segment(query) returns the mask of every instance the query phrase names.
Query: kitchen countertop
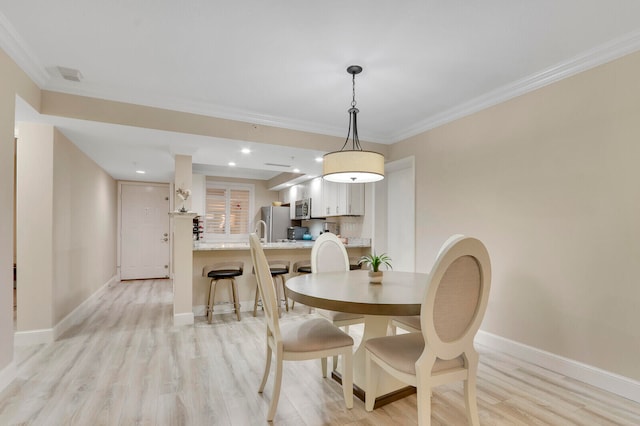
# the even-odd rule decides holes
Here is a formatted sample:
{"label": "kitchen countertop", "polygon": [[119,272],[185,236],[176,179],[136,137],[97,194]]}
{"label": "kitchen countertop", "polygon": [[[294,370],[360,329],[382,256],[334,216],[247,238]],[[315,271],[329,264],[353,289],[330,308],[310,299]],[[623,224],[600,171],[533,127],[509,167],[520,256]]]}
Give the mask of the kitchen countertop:
{"label": "kitchen countertop", "polygon": [[[193,243],[193,251],[204,251],[227,250],[249,250],[249,242],[202,242],[198,241]],[[316,241],[301,240],[297,240],[293,242],[286,242],[264,243],[262,245],[265,250],[280,249],[311,249]],[[370,247],[370,239],[357,238],[350,242],[348,241],[345,245],[346,248],[366,247]]]}

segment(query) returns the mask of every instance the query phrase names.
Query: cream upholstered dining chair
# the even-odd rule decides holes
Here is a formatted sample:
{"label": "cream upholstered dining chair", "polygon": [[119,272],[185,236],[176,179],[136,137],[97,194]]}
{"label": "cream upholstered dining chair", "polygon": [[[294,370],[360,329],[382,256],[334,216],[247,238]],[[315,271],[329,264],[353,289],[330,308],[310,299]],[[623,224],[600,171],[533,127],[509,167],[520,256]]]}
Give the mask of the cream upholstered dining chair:
{"label": "cream upholstered dining chair", "polygon": [[[420,323],[420,318],[419,314],[414,316],[397,316],[392,318],[389,325],[389,334],[393,335],[397,334],[397,327],[409,332],[420,332],[421,328]],[[440,256],[445,249],[454,242],[465,237],[461,234],[454,234],[445,241],[439,250],[436,258]]]}
{"label": "cream upholstered dining chair", "polygon": [[344,365],[343,380],[343,394],[346,405],[349,409],[353,407],[353,384],[352,353],[354,341],[352,337],[332,325],[324,319],[319,318],[288,324],[280,327],[278,313],[278,303],[274,283],[267,260],[257,235],[253,232],[250,236],[250,251],[256,274],[259,290],[262,298],[267,328],[267,347],[265,371],[259,389],[260,394],[264,390],[269,374],[272,355],[275,354],[276,364],[275,381],[269,410],[267,416],[267,421],[272,421],[275,415],[281,388],[283,361],[288,360],[307,360],[320,358],[323,377],[327,376],[327,356],[342,356]]}
{"label": "cream upholstered dining chair", "polygon": [[[328,232],[320,235],[316,240],[312,248],[311,255],[311,267],[312,273],[346,271],[350,271],[350,261],[345,247],[341,240],[334,234]],[[337,327],[344,327],[345,332],[349,333],[349,325],[364,323],[364,317],[363,315],[320,309],[316,309],[317,312],[329,320]],[[337,360],[334,356],[333,363],[333,369],[337,369]]]}
{"label": "cream upholstered dining chair", "polygon": [[[311,256],[311,269],[312,273],[327,272],[346,271],[350,271],[350,261],[345,247],[341,240],[331,233],[324,233],[319,236],[312,247]],[[348,332],[348,325],[363,323],[365,319],[363,315],[317,309],[317,312],[331,321],[336,327],[345,327],[345,331]]]}
{"label": "cream upholstered dining chair", "polygon": [[366,352],[366,385],[365,408],[370,412],[374,407],[378,375],[381,369],[400,380],[417,388],[418,423],[422,426],[431,424],[431,389],[436,386],[455,381],[464,381],[464,390],[468,420],[471,425],[479,425],[476,395],[476,380],[479,356],[474,347],[473,341],[485,313],[490,289],[491,271],[489,255],[483,243],[474,238],[462,238],[452,241],[439,255],[429,277],[429,281],[421,311],[421,332],[369,339],[365,344]]}

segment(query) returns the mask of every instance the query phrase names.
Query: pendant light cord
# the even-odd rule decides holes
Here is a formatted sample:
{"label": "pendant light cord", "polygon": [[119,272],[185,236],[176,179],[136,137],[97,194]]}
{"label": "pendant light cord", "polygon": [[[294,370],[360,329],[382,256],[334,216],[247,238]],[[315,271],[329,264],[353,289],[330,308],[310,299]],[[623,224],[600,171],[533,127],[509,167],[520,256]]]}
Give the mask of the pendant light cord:
{"label": "pendant light cord", "polygon": [[356,107],[357,103],[355,99],[355,77],[356,73],[352,73],[352,97],[351,108],[348,110],[349,114],[349,124],[347,136],[346,140],[341,149],[341,151],[345,149],[349,141],[349,137],[351,133],[352,125],[353,121],[353,131],[352,146],[352,150],[356,150],[363,151],[359,141],[357,126],[357,114],[359,111]]}

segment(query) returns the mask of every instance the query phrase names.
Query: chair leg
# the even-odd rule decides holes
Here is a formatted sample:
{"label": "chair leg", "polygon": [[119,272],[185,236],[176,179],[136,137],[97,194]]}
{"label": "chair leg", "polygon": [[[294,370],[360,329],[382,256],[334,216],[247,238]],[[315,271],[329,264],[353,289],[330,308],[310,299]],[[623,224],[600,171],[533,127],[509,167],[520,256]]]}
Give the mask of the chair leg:
{"label": "chair leg", "polygon": [[239,321],[241,320],[240,315],[240,306],[238,298],[238,292],[236,280],[233,277],[231,280],[234,307],[235,309],[238,322]]}
{"label": "chair leg", "polygon": [[283,363],[283,355],[279,350],[276,354],[276,371],[272,399],[267,417],[267,421],[271,422],[275,416],[281,388],[282,377]]}
{"label": "chair leg", "polygon": [[287,298],[285,282],[284,275],[280,275],[280,278],[282,286],[283,296],[285,304],[286,310],[288,313],[289,309],[288,298]]}
{"label": "chair leg", "polygon": [[256,283],[255,296],[254,307],[253,312],[253,316],[256,317],[257,313],[257,309],[259,297],[259,289],[257,284]]}
{"label": "chair leg", "polygon": [[[333,371],[337,370],[338,364],[338,358],[339,357],[335,356],[333,358],[333,363],[332,368],[333,366]],[[349,325],[345,325],[347,326],[344,326],[344,332],[348,334],[349,332]]]}
{"label": "chair leg", "polygon": [[258,393],[262,393],[266,384],[268,378],[271,362],[272,355],[272,351],[268,344],[267,345],[266,360],[265,365],[265,369],[261,383],[259,389]]}
{"label": "chair leg", "polygon": [[327,377],[327,357],[322,357],[321,359],[322,377],[325,378]]}
{"label": "chair leg", "polygon": [[343,365],[342,380],[343,390],[343,394],[345,401],[346,407],[349,409],[353,408],[353,367],[352,363],[353,357],[352,352],[352,348],[348,346],[342,356]]}
{"label": "chair leg", "polygon": [[391,336],[397,335],[397,328],[395,324],[394,324],[392,319],[389,323],[388,328],[388,335]]}
{"label": "chair leg", "polygon": [[210,281],[209,297],[207,309],[207,318],[209,323],[212,323],[214,305],[215,297],[215,292],[217,285],[217,280],[213,279]]}
{"label": "chair leg", "polygon": [[373,411],[374,406],[376,397],[377,391],[378,374],[380,374],[379,368],[377,366],[371,358],[370,352],[366,351],[365,354],[365,377],[366,375],[365,383],[365,407],[366,411]]}
{"label": "chair leg", "polygon": [[416,398],[417,398],[418,418],[418,426],[429,426],[431,419],[431,390],[427,385],[427,388],[419,385],[418,384]]}
{"label": "chair leg", "polygon": [[466,403],[467,416],[470,424],[474,426],[480,425],[477,403],[476,383],[477,379],[478,353],[474,350],[466,352],[465,354],[467,361],[467,378],[464,382],[464,392]]}
{"label": "chair leg", "polygon": [[[416,397],[418,413],[418,426],[429,426],[431,423],[431,412],[432,380],[431,373],[436,360],[435,354],[429,352],[427,357],[421,362],[416,362],[416,383],[417,393]],[[422,360],[425,356],[423,354],[420,360]]]}

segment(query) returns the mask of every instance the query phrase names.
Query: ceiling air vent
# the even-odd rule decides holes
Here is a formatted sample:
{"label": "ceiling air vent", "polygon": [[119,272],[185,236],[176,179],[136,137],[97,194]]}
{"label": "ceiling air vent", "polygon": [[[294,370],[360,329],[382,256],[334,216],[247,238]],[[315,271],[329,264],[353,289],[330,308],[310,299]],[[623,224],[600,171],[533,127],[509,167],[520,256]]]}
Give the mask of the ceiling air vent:
{"label": "ceiling air vent", "polygon": [[290,165],[279,164],[273,163],[265,163],[263,164],[267,166],[272,166],[277,167],[288,168],[292,166]]}
{"label": "ceiling air vent", "polygon": [[66,80],[76,82],[80,82],[84,78],[83,77],[79,70],[65,67],[62,67],[58,66],[57,68],[61,76]]}

